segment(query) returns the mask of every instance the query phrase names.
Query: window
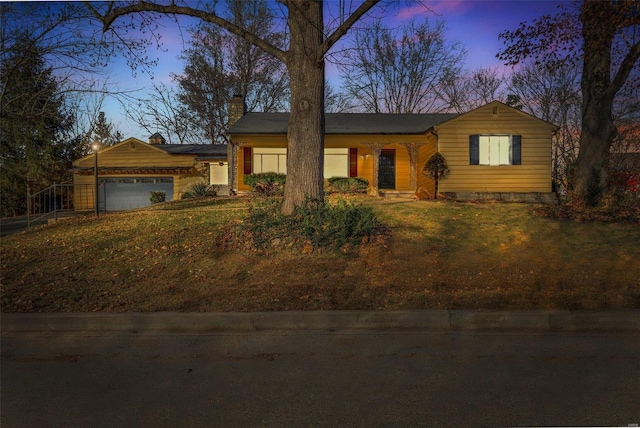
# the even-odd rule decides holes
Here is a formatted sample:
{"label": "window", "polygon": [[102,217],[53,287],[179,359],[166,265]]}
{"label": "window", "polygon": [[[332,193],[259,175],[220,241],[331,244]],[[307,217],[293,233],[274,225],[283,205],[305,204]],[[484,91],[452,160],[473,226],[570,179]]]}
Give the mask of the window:
{"label": "window", "polygon": [[324,166],[323,175],[325,178],[338,177],[346,177],[349,172],[349,148],[324,148]]}
{"label": "window", "polygon": [[273,172],[286,174],[286,148],[253,148],[253,173],[258,173]]}
{"label": "window", "polygon": [[490,166],[509,165],[521,165],[521,135],[470,135],[469,141],[470,165],[486,165]]}
{"label": "window", "polygon": [[[244,157],[244,174],[247,175],[254,173],[274,172],[286,174],[287,170],[286,166],[287,152],[287,148],[257,148],[245,148]],[[336,177],[345,177],[352,173],[357,174],[357,164],[351,161],[352,156],[357,163],[357,150],[350,158],[350,149],[346,148],[326,148],[324,151],[324,167],[323,174],[325,178]]]}

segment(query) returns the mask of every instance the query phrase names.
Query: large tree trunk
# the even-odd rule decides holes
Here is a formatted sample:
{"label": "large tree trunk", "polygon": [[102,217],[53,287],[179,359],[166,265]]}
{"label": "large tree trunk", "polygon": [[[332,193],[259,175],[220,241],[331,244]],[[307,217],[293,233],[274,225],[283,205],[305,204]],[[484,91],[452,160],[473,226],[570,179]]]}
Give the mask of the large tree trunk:
{"label": "large tree trunk", "polygon": [[323,161],[325,121],[324,108],[324,59],[320,48],[323,42],[322,0],[290,0],[289,7],[290,50],[288,53],[287,65],[291,81],[291,110],[288,128],[287,179],[282,210],[284,214],[290,214],[307,199],[323,199]]}
{"label": "large tree trunk", "polygon": [[372,180],[368,189],[368,195],[378,197],[380,196],[379,187],[379,160],[381,153],[382,148],[385,144],[377,143],[365,143],[370,149],[372,157]]}
{"label": "large tree trunk", "polygon": [[572,178],[572,195],[587,205],[593,206],[597,204],[604,188],[603,166],[610,147],[616,134],[616,130],[611,115],[611,101],[601,99],[592,95],[584,94],[581,134],[579,145],[579,152]]}
{"label": "large tree trunk", "polygon": [[612,86],[611,73],[611,47],[616,28],[611,2],[586,0],[583,6],[581,16],[584,47],[584,59],[581,86],[583,96],[581,133],[579,145],[579,152],[571,181],[571,191],[573,196],[587,205],[596,205],[603,190],[603,166],[610,147],[616,134],[616,130],[612,116],[613,97],[619,88]]}

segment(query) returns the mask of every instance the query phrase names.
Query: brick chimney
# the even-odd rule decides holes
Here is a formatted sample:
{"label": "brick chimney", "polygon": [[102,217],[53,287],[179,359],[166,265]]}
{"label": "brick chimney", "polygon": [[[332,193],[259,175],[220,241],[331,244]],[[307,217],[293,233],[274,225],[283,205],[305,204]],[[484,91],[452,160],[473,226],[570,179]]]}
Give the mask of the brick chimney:
{"label": "brick chimney", "polygon": [[167,142],[166,141],[162,135],[159,133],[157,132],[155,133],[149,137],[149,144],[164,144]]}
{"label": "brick chimney", "polygon": [[228,126],[229,128],[235,124],[238,120],[246,114],[247,110],[246,105],[242,96],[235,93],[230,100],[228,106]]}

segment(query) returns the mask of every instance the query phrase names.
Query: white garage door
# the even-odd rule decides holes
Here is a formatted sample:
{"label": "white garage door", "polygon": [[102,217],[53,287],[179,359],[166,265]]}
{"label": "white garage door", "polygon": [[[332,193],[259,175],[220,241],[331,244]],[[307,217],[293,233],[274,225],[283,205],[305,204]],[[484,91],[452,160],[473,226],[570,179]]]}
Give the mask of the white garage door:
{"label": "white garage door", "polygon": [[134,209],[151,205],[150,198],[151,192],[161,191],[165,193],[167,202],[173,200],[173,177],[156,177],[130,178],[104,178],[100,179],[99,196],[99,206],[100,210],[111,211],[118,211]]}

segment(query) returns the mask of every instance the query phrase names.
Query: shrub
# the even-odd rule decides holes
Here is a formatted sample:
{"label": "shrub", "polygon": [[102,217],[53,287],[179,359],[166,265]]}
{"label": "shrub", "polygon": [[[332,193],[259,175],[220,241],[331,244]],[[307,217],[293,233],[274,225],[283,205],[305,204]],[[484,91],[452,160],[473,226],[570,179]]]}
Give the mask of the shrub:
{"label": "shrub", "polygon": [[329,191],[344,193],[366,193],[367,189],[369,183],[367,179],[359,177],[332,177],[327,180],[329,184]]}
{"label": "shrub", "polygon": [[253,189],[252,190],[260,195],[267,196],[278,196],[284,194],[284,188],[286,180],[286,175],[284,174],[272,172],[253,174],[245,176],[244,182]]}
{"label": "shrub", "polygon": [[208,185],[204,182],[197,182],[190,186],[190,188],[182,195],[182,199],[201,197],[215,196],[217,195],[218,187],[213,185]]}
{"label": "shrub", "polygon": [[340,200],[334,206],[324,201],[308,200],[294,211],[293,219],[302,238],[314,246],[339,248],[345,244],[356,244],[367,238],[379,233],[380,223],[371,208]]}
{"label": "shrub", "polygon": [[150,202],[153,204],[164,202],[166,201],[166,193],[163,191],[152,191],[150,195]]}
{"label": "shrub", "polygon": [[434,197],[437,199],[439,180],[446,177],[449,172],[449,169],[446,160],[442,154],[437,152],[429,158],[426,163],[423,169],[422,173],[428,176],[434,180],[435,184],[435,188]]}
{"label": "shrub", "polygon": [[342,200],[333,205],[323,200],[308,200],[294,211],[293,215],[286,216],[281,213],[281,200],[268,198],[256,200],[250,205],[248,218],[233,231],[231,240],[248,248],[263,249],[268,247],[301,248],[308,243],[315,248],[341,249],[347,244],[356,245],[368,242],[374,237],[384,234],[385,228],[371,208]]}

